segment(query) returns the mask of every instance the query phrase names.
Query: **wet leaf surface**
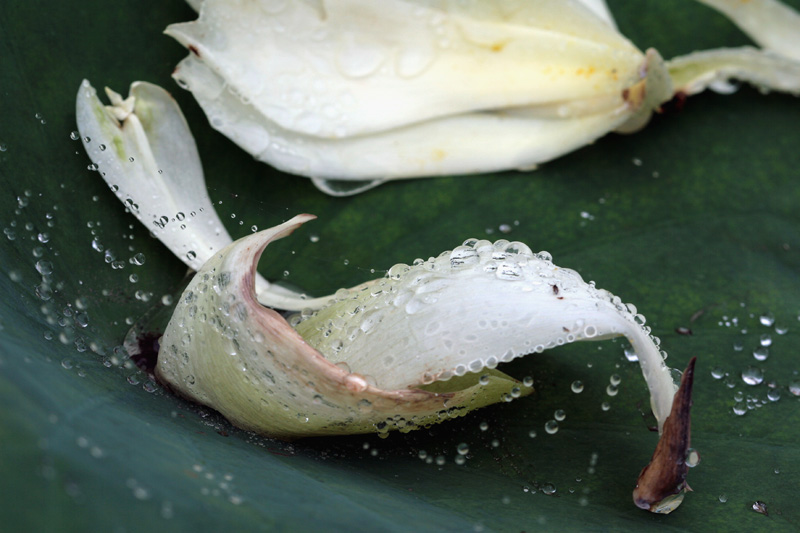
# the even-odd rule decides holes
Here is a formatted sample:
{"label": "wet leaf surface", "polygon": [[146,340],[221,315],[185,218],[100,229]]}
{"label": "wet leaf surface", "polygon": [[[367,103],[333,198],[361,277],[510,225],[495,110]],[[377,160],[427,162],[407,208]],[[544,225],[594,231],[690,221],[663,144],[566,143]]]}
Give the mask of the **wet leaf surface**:
{"label": "wet leaf surface", "polygon": [[[350,199],[324,197],[307,180],[278,173],[253,161],[208,126],[199,108],[168,76],[185,51],[160,33],[169,22],[192,19],[192,11],[180,2],[89,2],[76,6],[54,2],[4,3],[0,8],[0,62],[3,74],[0,103],[0,287],[5,295],[0,301],[0,476],[5,481],[0,517],[9,530],[108,530],[325,529],[495,531],[602,529],[637,532],[649,526],[686,531],[791,531],[800,526],[793,481],[800,472],[798,400],[789,389],[800,386],[797,357],[800,307],[800,199],[798,135],[800,100],[785,95],[762,95],[746,86],[732,96],[703,94],[660,116],[635,136],[612,136],[535,172],[397,182]],[[133,80],[144,79],[168,87],[180,102],[198,142],[212,199],[235,237],[276,224],[302,211],[318,214],[319,220],[276,245],[275,263],[261,265],[264,274],[321,294],[377,276],[395,263],[438,254],[472,236],[521,240],[638,306],[678,369],[697,355],[691,444],[703,457],[687,478],[694,490],[670,516],[655,516],[635,508],[630,497],[637,474],[650,458],[657,436],[647,429],[647,393],[637,365],[626,360],[621,342],[582,343],[510,363],[504,370],[518,377],[533,376],[536,392],[526,399],[486,409],[431,429],[403,435],[308,440],[289,444],[258,438],[233,428],[217,415],[175,398],[149,383],[146,374],[125,363],[119,347],[132,323],[181,285],[186,270],[128,214],[94,171],[77,140],[73,142],[75,93],[83,77],[123,92]],[[656,46],[667,56],[713,46],[745,44],[747,40],[723,18],[692,2],[649,2],[636,6],[616,1],[621,30],[641,47]],[[740,375],[749,365],[762,370],[762,383],[747,386]],[[558,408],[567,413],[553,435],[544,430]],[[765,334],[772,339],[764,362],[753,357]],[[621,377],[616,396],[606,393],[612,374]],[[752,512],[754,501],[764,502],[770,515]],[[585,383],[580,395],[569,389],[575,379]],[[128,260],[140,252],[146,257],[141,267]],[[464,457],[456,449],[463,442],[470,448]]]}

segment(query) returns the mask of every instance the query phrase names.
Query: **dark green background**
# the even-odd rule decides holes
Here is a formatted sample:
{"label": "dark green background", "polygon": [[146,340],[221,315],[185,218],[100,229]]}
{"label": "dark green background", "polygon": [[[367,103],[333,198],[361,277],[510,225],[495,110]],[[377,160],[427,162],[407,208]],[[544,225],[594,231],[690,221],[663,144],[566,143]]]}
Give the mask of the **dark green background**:
{"label": "dark green background", "polygon": [[[791,531],[800,527],[796,481],[800,472],[800,407],[786,387],[799,377],[800,251],[800,101],[788,95],[764,95],[746,86],[731,97],[705,93],[658,117],[636,136],[611,136],[534,172],[396,182],[353,198],[326,198],[305,179],[280,174],[253,160],[211,129],[189,94],[180,90],[168,76],[185,51],[161,32],[168,23],[193,19],[193,12],[179,1],[58,2],[13,0],[0,3],[0,195],[0,394],[0,520],[7,531],[303,530],[450,531],[596,530]],[[72,140],[75,95],[82,77],[125,93],[130,82],[142,78],[175,92],[199,144],[211,196],[235,237],[274,225],[299,212],[315,213],[320,219],[268,250],[262,272],[321,294],[375,277],[395,263],[438,254],[472,236],[521,240],[638,306],[670,355],[667,363],[679,368],[698,356],[692,441],[703,457],[688,479],[695,491],[671,516],[655,516],[635,508],[629,497],[640,468],[648,461],[657,437],[646,429],[647,393],[637,365],[625,360],[622,342],[580,343],[505,366],[515,377],[534,376],[536,392],[523,400],[486,409],[429,430],[382,439],[366,436],[281,443],[240,432],[215,415],[157,390],[148,393],[146,377],[130,368],[104,367],[133,321],[181,284],[185,269],[128,214],[89,165],[80,143]],[[747,44],[747,39],[722,17],[690,0],[622,2],[612,2],[622,31],[641,47],[655,46],[667,57],[701,48]],[[51,299],[42,301],[37,260],[52,262]],[[750,388],[738,377],[749,364],[763,369],[766,383]],[[769,360],[759,364],[751,355],[763,333],[773,337]],[[742,417],[731,412],[737,391],[760,404]],[[90,245],[96,236],[125,266],[116,270]],[[543,426],[559,407],[568,413],[558,433],[547,436]],[[622,376],[619,395],[609,398],[604,390],[612,373]],[[786,335],[758,323],[762,313],[771,313]],[[454,463],[458,443],[470,445],[465,466]],[[420,460],[420,450],[447,459],[442,467]],[[783,393],[779,402],[766,401],[769,380]],[[87,327],[76,325],[77,300],[86,307]],[[767,502],[769,517],[749,510],[756,499]],[[580,378],[586,385],[583,394],[572,394],[569,383]],[[127,262],[139,251],[147,257],[143,267]],[[730,375],[719,381],[710,376],[715,366]],[[551,497],[539,490],[547,482],[558,488]],[[690,327],[694,335],[677,335],[677,327]],[[508,235],[498,232],[501,223],[513,226]]]}

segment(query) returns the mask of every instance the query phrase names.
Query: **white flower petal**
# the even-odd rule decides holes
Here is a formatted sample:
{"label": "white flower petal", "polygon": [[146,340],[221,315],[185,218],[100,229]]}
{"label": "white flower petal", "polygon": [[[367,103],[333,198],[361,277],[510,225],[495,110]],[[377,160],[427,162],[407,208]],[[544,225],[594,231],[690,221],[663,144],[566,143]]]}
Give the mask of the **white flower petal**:
{"label": "white flower petal", "polygon": [[[168,93],[158,86],[144,82],[133,82],[127,100],[107,89],[112,106],[104,107],[92,86],[85,79],[78,92],[76,103],[76,119],[85,149],[103,178],[130,211],[183,262],[196,271],[217,252],[233,241],[213,207],[207,193],[197,148],[187,124],[177,104]],[[271,284],[257,275],[259,298],[266,305],[295,310],[322,305],[327,299],[307,300],[292,292]]]}
{"label": "white flower petal", "polygon": [[437,9],[424,3],[395,0],[347,0],[281,3],[279,9],[266,2],[205,0],[199,21],[169,26],[166,33],[176,38],[225,80],[229,87],[271,121],[294,132],[321,137],[351,137],[469,111],[544,104],[618,93],[637,81],[643,53],[578,2],[565,0],[543,0],[521,4],[516,2],[478,3],[447,2]]}
{"label": "white flower petal", "polygon": [[[653,411],[661,428],[670,413],[675,387],[658,347],[643,326],[643,318],[613,295],[584,282],[576,272],[554,266],[547,253],[534,254],[522,243],[474,241],[412,267],[397,264],[386,277],[336,294],[336,301],[317,312],[294,316],[288,324],[280,315],[257,304],[253,296],[252,277],[260,254],[270,241],[288,234],[312,216],[303,214],[278,227],[245,237],[213,257],[199,272],[184,293],[161,342],[157,371],[160,378],[181,394],[219,410],[238,425],[264,434],[288,437],[382,430],[381,424],[398,417],[415,426],[432,424],[445,406],[460,413],[501,400],[517,383],[491,369],[516,357],[579,340],[598,340],[623,335],[633,343],[650,391]],[[492,385],[481,389],[479,377],[489,371]],[[447,392],[446,400],[429,394]]]}
{"label": "white flower petal", "polygon": [[777,54],[800,61],[800,13],[778,0],[697,0],[716,9],[728,17],[759,45]]}
{"label": "white flower petal", "polygon": [[667,66],[677,91],[689,95],[695,94],[709,88],[725,93],[736,89],[727,82],[732,79],[748,82],[764,90],[773,90],[800,95],[800,61],[795,61],[784,56],[750,47],[708,50],[677,57],[667,62]]}
{"label": "white flower petal", "polygon": [[[226,88],[223,80],[202,62],[190,56],[180,63],[174,74],[181,84],[191,89],[213,126],[257,158],[285,171],[314,177],[319,186],[332,190],[324,180],[376,180],[356,187],[356,193],[387,179],[486,172],[513,168],[528,169],[590,143],[610,131],[622,126],[640,112],[648,117],[652,109],[672,94],[669,84],[658,86],[650,75],[646,81],[650,89],[647,102],[626,100],[627,92],[581,101],[564,101],[553,104],[449,116],[370,135],[337,139],[320,138],[287,130],[257,112],[252,103],[246,103]],[[656,65],[646,73],[663,72],[660,57],[650,53],[648,63]]]}

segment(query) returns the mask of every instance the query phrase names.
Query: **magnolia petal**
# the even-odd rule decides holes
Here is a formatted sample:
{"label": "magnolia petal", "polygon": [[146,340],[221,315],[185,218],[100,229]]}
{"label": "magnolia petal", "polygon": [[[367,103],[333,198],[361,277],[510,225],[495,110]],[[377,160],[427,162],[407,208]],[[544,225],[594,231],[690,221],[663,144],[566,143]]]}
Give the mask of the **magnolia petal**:
{"label": "magnolia petal", "polygon": [[277,7],[265,2],[205,0],[198,21],[172,25],[165,31],[194,53],[236,93],[270,121],[290,131],[325,138],[351,137],[401,127],[409,124],[479,110],[537,105],[617,94],[637,81],[644,54],[581,3],[573,0],[540,0],[536,2],[446,2],[436,9],[426,2],[357,0],[282,3]]}
{"label": "magnolia petal", "polygon": [[[597,340],[623,335],[633,343],[651,393],[652,407],[660,428],[670,413],[675,387],[658,348],[642,324],[644,319],[612,294],[584,282],[576,272],[554,266],[547,253],[532,254],[525,244],[469,240],[462,246],[414,266],[396,265],[386,277],[336,294],[335,302],[315,313],[306,312],[290,319],[294,328],[276,313],[259,305],[253,297],[253,275],[260,254],[270,241],[288,234],[313,216],[301,215],[280,226],[243,238],[214,256],[195,277],[186,290],[162,339],[157,371],[160,378],[182,394],[217,409],[240,425],[269,435],[294,436],[371,431],[387,415],[377,398],[396,398],[392,413],[418,425],[431,424],[442,405],[423,390],[436,382],[457,379],[446,406],[469,410],[498,401],[517,384],[505,375],[494,375],[497,381],[485,396],[479,386],[479,375],[517,357],[578,340]],[[370,409],[352,410],[363,398],[369,401]]]}
{"label": "magnolia petal", "polygon": [[455,385],[451,390],[429,391],[418,389],[393,390],[376,387],[365,377],[327,359],[309,344],[277,313],[258,304],[253,291],[253,278],[259,257],[270,241],[286,236],[314,216],[300,215],[284,224],[243,238],[213,256],[187,287],[161,340],[156,373],[160,380],[182,395],[219,411],[237,426],[271,436],[286,438],[317,435],[350,434],[398,429],[406,431],[464,414],[469,410],[500,401],[516,388],[524,395],[532,390],[501,373],[489,370],[482,385],[476,377]]}
{"label": "magnolia petal", "polygon": [[[252,103],[246,103],[225,87],[224,81],[202,62],[190,57],[181,62],[174,74],[181,84],[190,88],[214,127],[257,158],[285,171],[314,177],[318,180],[377,180],[356,186],[356,193],[387,179],[485,172],[510,169],[528,169],[586,145],[627,122],[637,113],[651,114],[652,108],[645,109],[642,102],[626,100],[629,91],[595,100],[591,105],[604,110],[594,115],[575,102],[561,102],[557,105],[536,106],[450,116],[366,136],[337,139],[327,139],[300,134],[283,128],[257,112]],[[671,97],[671,88],[650,90],[651,95],[662,97],[658,103]],[[643,69],[648,75],[662,67],[659,62],[656,69]],[[354,192],[337,188],[338,194]]]}
{"label": "magnolia petal", "polygon": [[800,61],[796,61],[783,56],[749,47],[708,50],[677,57],[667,62],[667,67],[675,85],[676,92],[691,95],[709,88],[725,93],[736,89],[727,82],[732,78],[750,83],[764,90],[773,90],[800,95]]}
{"label": "magnolia petal", "polygon": [[[85,149],[103,178],[130,212],[191,269],[197,270],[217,252],[233,241],[216,212],[207,193],[197,147],[183,115],[174,99],[162,88],[146,82],[136,82],[131,85],[129,98],[124,99],[117,93],[106,89],[111,105],[105,107],[88,81],[84,80],[78,92],[76,103],[76,119]],[[284,288],[274,286],[258,275],[256,281],[260,300],[266,305],[295,310],[322,305],[327,299],[310,300]]]}
{"label": "magnolia petal", "polygon": [[736,24],[754,41],[761,46],[777,54],[800,61],[800,13],[778,0],[697,0],[702,3],[711,6],[724,14]]}

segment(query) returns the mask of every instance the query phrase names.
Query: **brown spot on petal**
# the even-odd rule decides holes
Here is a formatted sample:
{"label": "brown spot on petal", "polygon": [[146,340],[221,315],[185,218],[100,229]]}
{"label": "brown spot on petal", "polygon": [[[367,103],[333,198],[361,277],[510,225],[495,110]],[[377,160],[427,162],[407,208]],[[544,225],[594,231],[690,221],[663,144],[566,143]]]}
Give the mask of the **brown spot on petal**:
{"label": "brown spot on petal", "polygon": [[652,512],[669,513],[680,504],[682,493],[688,490],[686,479],[687,472],[686,455],[690,445],[690,411],[692,403],[692,391],[694,368],[696,359],[692,357],[682,377],[680,386],[675,395],[671,412],[664,423],[662,434],[650,462],[640,473],[633,495],[634,502],[638,507]]}

